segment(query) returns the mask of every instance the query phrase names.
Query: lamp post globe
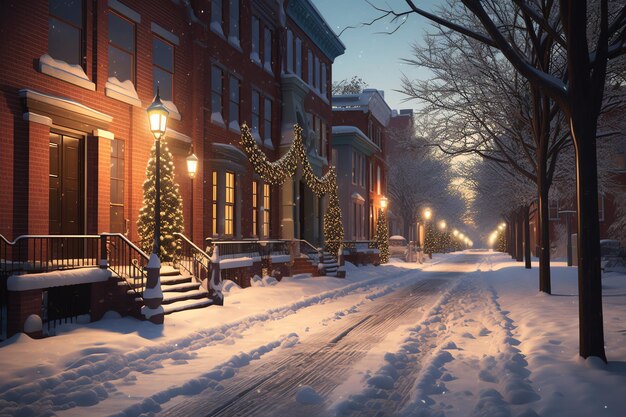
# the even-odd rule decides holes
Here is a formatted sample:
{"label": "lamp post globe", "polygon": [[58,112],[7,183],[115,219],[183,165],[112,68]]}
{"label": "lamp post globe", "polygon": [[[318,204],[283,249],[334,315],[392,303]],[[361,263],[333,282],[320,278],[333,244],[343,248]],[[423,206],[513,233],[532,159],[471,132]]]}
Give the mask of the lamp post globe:
{"label": "lamp post globe", "polygon": [[193,181],[196,175],[198,163],[198,158],[193,152],[193,144],[190,149],[190,154],[187,156],[186,161],[188,174],[190,178],[191,183],[190,192],[190,238],[193,243],[193,224],[194,220],[193,209],[194,200],[193,195],[194,188],[193,185]]}
{"label": "lamp post globe", "polygon": [[160,140],[165,134],[169,112],[161,101],[158,86],[157,93],[152,103],[147,109],[151,131],[155,139],[155,172],[155,220],[154,241],[153,252],[158,256],[160,252],[160,191],[161,186],[160,181]]}

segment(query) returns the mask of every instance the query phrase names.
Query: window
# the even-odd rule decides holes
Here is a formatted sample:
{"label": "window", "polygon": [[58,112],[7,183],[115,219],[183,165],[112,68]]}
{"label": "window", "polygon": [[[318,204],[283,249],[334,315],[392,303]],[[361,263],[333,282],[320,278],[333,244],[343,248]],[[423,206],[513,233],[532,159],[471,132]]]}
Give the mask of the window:
{"label": "window", "polygon": [[153,40],[153,90],[156,95],[157,85],[159,88],[161,98],[165,100],[173,101],[173,85],[174,63],[174,49],[172,45],[159,38],[155,37]]}
{"label": "window", "polygon": [[271,143],[272,133],[272,102],[269,98],[265,98],[264,101],[264,132],[263,132],[265,140],[269,140]]}
{"label": "window", "polygon": [[357,178],[357,156],[356,151],[353,151],[352,156],[352,183],[355,184],[356,184]]}
{"label": "window", "polygon": [[381,193],[381,167],[379,166],[377,166],[377,185],[376,183],[377,194],[380,195]]}
{"label": "window", "polygon": [[252,90],[251,111],[252,115],[251,120],[251,128],[253,135],[255,132],[258,136],[259,133],[260,115],[261,108],[260,110],[260,104],[261,97],[260,93],[256,90]]}
{"label": "window", "polygon": [[327,153],[327,126],[325,122],[321,120],[320,133],[320,153],[319,153],[322,157],[326,157]]}
{"label": "window", "polygon": [[258,218],[257,220],[258,212],[258,181],[252,181],[252,235],[255,236],[258,234]]}
{"label": "window", "polygon": [[83,7],[83,0],[49,0],[49,7],[48,53],[52,58],[63,61],[69,64],[84,66],[83,58],[83,34],[84,30]]}
{"label": "window", "polygon": [[309,48],[308,52],[308,56],[307,59],[308,67],[307,80],[309,85],[313,85],[314,75],[313,70],[313,66],[314,64],[312,51]]}
{"label": "window", "polygon": [[365,187],[366,183],[366,160],[364,156],[365,155],[360,155],[360,167],[359,184],[360,186]]}
{"label": "window", "polygon": [[234,225],[235,203],[235,174],[231,172],[225,172],[225,188],[226,194],[225,198],[224,223],[224,234],[228,236],[234,235]]}
{"label": "window", "polygon": [[318,57],[315,57],[315,87],[319,92],[320,90],[320,71],[321,73],[320,66],[320,61]]}
{"label": "window", "polygon": [[270,217],[271,219],[270,212],[271,204],[270,197],[270,184],[263,184],[263,236],[267,238],[270,233]]}
{"label": "window", "polygon": [[558,200],[554,199],[550,199],[552,200],[549,200],[549,219],[552,220],[559,220],[559,215],[558,213],[559,209],[559,205]]}
{"label": "window", "polygon": [[108,34],[109,38],[108,59],[108,74],[109,78],[116,77],[121,83],[129,79],[134,85],[135,47],[135,25],[129,21],[110,11],[108,21]]}
{"label": "window", "polygon": [[323,96],[327,98],[327,68],[325,63],[321,63],[321,83],[320,90]]}
{"label": "window", "polygon": [[229,34],[228,38],[229,42],[239,47],[239,41],[240,33],[239,29],[240,21],[239,4],[239,0],[229,0]]}
{"label": "window", "polygon": [[370,192],[373,192],[374,190],[374,180],[373,167],[373,163],[371,160],[369,163],[369,179],[370,183],[369,188]]}
{"label": "window", "polygon": [[287,54],[286,58],[287,62],[286,64],[287,72],[292,73],[293,73],[293,34],[291,30],[287,30]]}
{"label": "window", "polygon": [[271,30],[267,27],[265,27],[264,32],[264,68],[272,73],[272,34]]}
{"label": "window", "polygon": [[251,27],[252,25],[251,42],[251,52],[250,56],[251,60],[260,65],[260,22],[258,17],[252,15],[252,22]]}
{"label": "window", "polygon": [[223,7],[222,0],[211,0],[211,22],[210,27],[212,31],[219,34],[223,36],[223,31],[222,27],[223,19]]}
{"label": "window", "polygon": [[212,93],[211,100],[212,110],[211,108],[212,114],[211,119],[214,121],[224,123],[222,112],[223,103],[222,102],[222,94],[223,72],[220,68],[214,65],[212,68],[212,74],[211,85]]}
{"label": "window", "polygon": [[217,172],[213,170],[212,175],[212,235],[215,236],[218,234],[217,227],[217,191],[218,187],[217,180]]}
{"label": "window", "polygon": [[232,75],[230,75],[229,96],[230,100],[229,105],[229,121],[230,119],[229,127],[234,130],[239,130],[239,109],[240,87],[240,83],[239,79]]}
{"label": "window", "polygon": [[302,42],[300,38],[296,38],[295,44],[296,50],[296,75],[298,75],[298,77],[302,78]]}
{"label": "window", "polygon": [[111,152],[110,191],[110,232],[115,233],[126,233],[126,228],[124,216],[124,159],[125,151],[124,142],[114,138],[111,142]]}

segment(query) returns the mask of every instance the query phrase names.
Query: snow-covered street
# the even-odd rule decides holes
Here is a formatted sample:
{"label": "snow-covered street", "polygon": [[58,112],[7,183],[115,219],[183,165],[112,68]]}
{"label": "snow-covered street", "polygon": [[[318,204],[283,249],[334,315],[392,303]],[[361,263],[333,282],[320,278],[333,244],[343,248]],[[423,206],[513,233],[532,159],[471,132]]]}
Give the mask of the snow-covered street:
{"label": "snow-covered street", "polygon": [[526,270],[507,255],[484,251],[468,251],[438,256],[423,267],[397,262],[379,267],[348,267],[348,279],[292,277],[277,283],[271,278],[256,282],[254,287],[242,290],[230,285],[224,305],[169,315],[163,327],[113,315],[97,323],[64,326],[55,337],[35,341],[22,334],[14,337],[0,345],[0,415],[98,415],[343,416],[619,416],[626,405],[626,398],[620,394],[626,384],[626,277],[616,273],[604,275],[605,303],[605,333],[609,365],[578,359],[576,270],[553,262],[553,296],[537,295],[536,269]]}

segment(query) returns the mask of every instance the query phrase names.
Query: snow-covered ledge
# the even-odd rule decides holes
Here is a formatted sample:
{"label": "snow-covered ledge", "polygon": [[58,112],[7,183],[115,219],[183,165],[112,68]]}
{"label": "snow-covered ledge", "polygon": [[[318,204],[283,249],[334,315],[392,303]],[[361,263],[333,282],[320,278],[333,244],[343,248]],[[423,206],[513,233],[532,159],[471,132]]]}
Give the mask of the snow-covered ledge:
{"label": "snow-covered ledge", "polygon": [[119,81],[116,77],[110,77],[106,83],[105,88],[105,95],[111,98],[130,104],[141,108],[142,104],[139,99],[136,91],[134,85],[131,80],[126,80],[123,82]]}
{"label": "snow-covered ledge", "polygon": [[185,143],[192,143],[192,138],[189,136],[170,128],[167,128],[166,133],[166,139],[173,139],[178,140]]}
{"label": "snow-covered ledge", "polygon": [[107,281],[112,275],[110,270],[98,268],[81,268],[83,269],[61,270],[44,273],[13,275],[8,278],[7,283],[7,287],[9,291],[23,291],[55,287],[66,286]]}
{"label": "snow-covered ledge", "polygon": [[95,83],[91,82],[81,66],[77,65],[72,65],[60,60],[56,60],[46,53],[39,58],[39,71],[42,73],[92,91],[96,89]]}
{"label": "snow-covered ledge", "polygon": [[163,104],[169,112],[169,117],[179,121],[181,120],[181,115],[177,107],[172,101],[168,100],[163,100],[164,99],[161,100]]}

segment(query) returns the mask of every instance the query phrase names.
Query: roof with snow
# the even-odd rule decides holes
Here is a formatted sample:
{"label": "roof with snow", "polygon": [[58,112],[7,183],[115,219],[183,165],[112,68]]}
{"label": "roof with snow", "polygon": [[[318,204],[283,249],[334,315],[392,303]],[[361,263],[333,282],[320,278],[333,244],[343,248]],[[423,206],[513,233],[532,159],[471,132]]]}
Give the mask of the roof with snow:
{"label": "roof with snow", "polygon": [[384,98],[384,91],[373,89],[365,89],[362,93],[356,94],[334,95],[332,98],[332,103],[333,111],[356,111],[369,112],[384,126],[388,126],[390,120],[392,115],[392,110],[386,102]]}
{"label": "roof with snow", "polygon": [[307,35],[324,54],[332,61],[338,56],[343,54],[346,48],[339,38],[330,27],[312,1],[308,0],[289,0],[287,8],[287,14]]}

